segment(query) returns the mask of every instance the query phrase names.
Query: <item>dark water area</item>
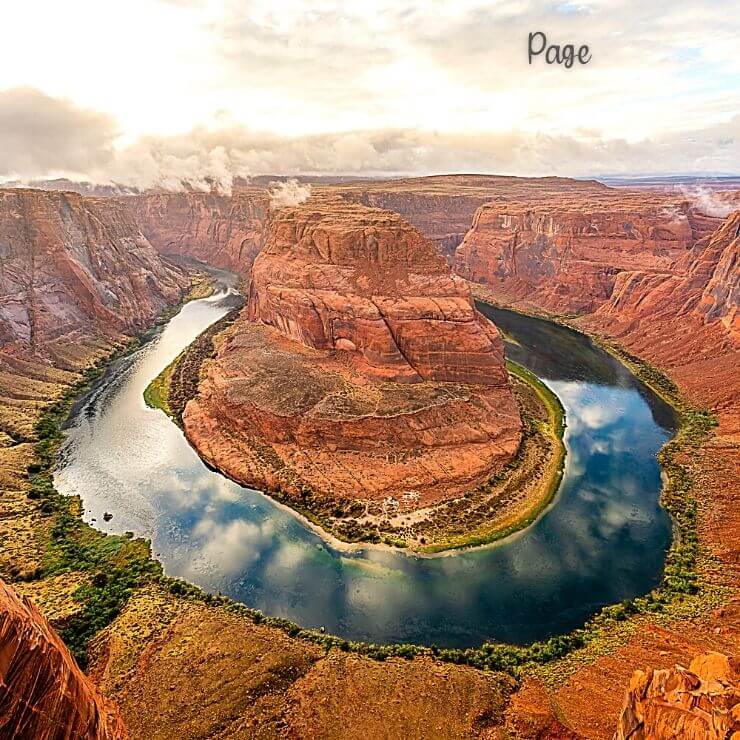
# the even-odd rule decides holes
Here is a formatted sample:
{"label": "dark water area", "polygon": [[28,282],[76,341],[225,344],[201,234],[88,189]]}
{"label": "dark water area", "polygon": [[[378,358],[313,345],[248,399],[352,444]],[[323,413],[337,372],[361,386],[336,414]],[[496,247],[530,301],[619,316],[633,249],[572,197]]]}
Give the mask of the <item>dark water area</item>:
{"label": "dark water area", "polygon": [[[272,616],[284,617],[306,627],[321,627],[342,637],[379,642],[411,642],[460,647],[476,645],[487,639],[524,643],[576,628],[603,606],[647,592],[659,582],[670,537],[670,520],[658,503],[662,479],[655,454],[673,434],[673,412],[613,358],[583,336],[552,323],[486,307],[481,308],[517,342],[507,344],[507,355],[536,373],[560,398],[566,410],[566,466],[560,489],[551,506],[531,527],[494,545],[430,559],[372,547],[349,551],[332,547],[298,517],[259,492],[239,486],[204,465],[177,427],[161,412],[146,408],[142,395],[149,382],[203,330],[237,303],[234,276],[218,272],[219,290],[213,297],[189,303],[140,350],[112,365],[105,377],[75,406],[54,480],[60,492],[82,496],[86,520],[107,533],[129,531],[152,540],[152,549],[169,575],[182,577],[214,593],[220,592]],[[114,514],[111,522],[102,521],[105,511]]]}

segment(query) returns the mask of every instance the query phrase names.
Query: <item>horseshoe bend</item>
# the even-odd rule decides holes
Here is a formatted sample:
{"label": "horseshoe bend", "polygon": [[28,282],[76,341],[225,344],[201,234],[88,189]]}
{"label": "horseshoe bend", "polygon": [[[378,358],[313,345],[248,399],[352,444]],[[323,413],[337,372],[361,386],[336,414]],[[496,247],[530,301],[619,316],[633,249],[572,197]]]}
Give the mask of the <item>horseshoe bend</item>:
{"label": "horseshoe bend", "polygon": [[[453,176],[315,186],[302,203],[273,206],[269,189],[253,183],[228,196],[181,192],[105,197],[36,189],[0,190],[0,342],[1,578],[0,643],[0,731],[52,738],[62,725],[91,737],[193,736],[356,737],[343,718],[349,707],[366,707],[352,724],[368,737],[383,736],[391,720],[400,737],[667,737],[735,731],[737,618],[738,190],[717,193],[723,216],[666,187],[639,191],[574,180]],[[166,416],[143,405],[147,401],[169,412],[202,458],[246,489],[205,468]],[[516,529],[520,533],[493,546],[422,559],[416,554],[491,542]],[[356,542],[351,552],[315,538],[305,519],[338,540]],[[354,637],[369,634],[414,635],[407,643]],[[566,410],[566,454],[563,460],[558,398]],[[505,645],[496,634],[540,635]],[[301,512],[298,519],[271,499]],[[191,258],[238,273],[222,273]]]}
{"label": "horseshoe bend", "polygon": [[[522,421],[504,362],[503,341],[494,324],[475,309],[468,285],[454,274],[428,240],[395,213],[329,199],[274,213],[269,222],[264,245],[253,266],[246,308],[230,328],[215,339],[220,349],[203,367],[197,395],[186,405],[181,419],[187,437],[207,461],[240,482],[278,494],[281,499],[319,518],[330,531],[352,539],[367,530],[391,533],[405,545],[404,516],[413,516],[416,524],[410,542],[426,541],[444,502],[468,494],[497,476],[516,456],[522,436]],[[479,491],[478,498],[495,498]]]}
{"label": "horseshoe bend", "polygon": [[0,51],[0,740],[740,740],[740,12],[740,2],[700,0],[372,0],[134,0],[111,2],[33,0],[3,3]]}

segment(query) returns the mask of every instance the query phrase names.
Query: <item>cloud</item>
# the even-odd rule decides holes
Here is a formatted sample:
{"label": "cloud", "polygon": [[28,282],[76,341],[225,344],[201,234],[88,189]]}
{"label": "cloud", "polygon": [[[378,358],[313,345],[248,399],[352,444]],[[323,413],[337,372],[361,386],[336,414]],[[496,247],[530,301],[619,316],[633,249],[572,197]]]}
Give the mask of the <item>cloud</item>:
{"label": "cloud", "polygon": [[[111,11],[105,4],[72,0],[49,6],[45,24],[39,24],[33,3],[17,4],[4,17],[4,42],[0,49],[0,88],[25,84],[68,97],[114,116],[129,143],[145,136],[173,136],[194,129],[216,130],[227,119],[237,126],[293,137],[355,131],[438,131],[446,135],[465,132],[473,136],[507,132],[587,139],[578,129],[601,132],[595,139],[636,143],[680,131],[700,131],[725,120],[740,109],[740,56],[735,53],[740,26],[740,15],[728,13],[721,3],[698,3],[687,0],[578,0],[458,0],[454,3],[424,0],[377,0],[370,4],[336,0],[288,0],[279,4],[265,0],[166,0],[130,0]],[[567,70],[542,63],[527,65],[526,34],[540,28],[553,43],[588,43],[594,56],[589,66]],[[86,23],[55,32],[74,12],[83,12]],[[137,54],[130,54],[131,38],[137,38]],[[85,74],[70,74],[69,69],[84,69]],[[36,53],[26,53],[31,39]]]}
{"label": "cloud", "polygon": [[143,188],[159,188],[176,191],[185,188],[207,191],[213,190],[230,195],[233,177],[249,177],[251,168],[243,160],[241,152],[229,147],[228,136],[221,141],[217,138],[203,137],[198,129],[187,136],[161,138],[145,137],[131,145],[118,151],[115,159],[108,167],[90,172],[89,176],[93,181],[104,182],[111,181]]}
{"label": "cloud", "polygon": [[[535,176],[549,175],[578,176],[695,173],[735,173],[740,162],[740,117],[701,129],[635,141],[607,138],[592,130],[586,136],[562,135],[514,130],[499,132],[444,132],[416,129],[376,129],[290,137],[255,131],[235,123],[216,128],[196,127],[185,133],[169,136],[145,136],[125,145],[116,139],[116,128],[108,117],[28,89],[0,93],[0,176],[30,179],[59,176],[145,188],[217,190],[228,193],[235,177],[247,178],[260,174],[323,174],[394,175],[473,172]],[[301,196],[300,188],[285,185],[275,193],[279,201]]]}
{"label": "cloud", "polygon": [[[272,522],[253,522],[242,518],[228,521],[218,521],[212,518],[204,517],[192,529],[191,536],[199,543],[201,560],[205,561],[209,570],[232,576],[243,573],[260,560],[273,546],[274,526]],[[191,577],[195,574],[191,570]]]}
{"label": "cloud", "polygon": [[[159,0],[131,0],[113,14],[100,4],[84,8],[87,25],[68,29],[63,38],[53,31],[80,2],[71,0],[63,6],[50,6],[48,23],[40,27],[31,6],[21,4],[5,17],[5,42],[0,49],[0,87],[26,85],[0,94],[0,177],[42,178],[64,176],[148,187],[218,189],[227,193],[233,178],[260,174],[420,174],[467,171],[528,175],[735,173],[740,163],[740,55],[735,54],[740,18],[709,2],[699,6],[689,0],[496,0],[459,0],[455,3],[385,0],[362,4],[333,0],[287,0],[279,6],[268,0]],[[544,30],[552,43],[588,43],[594,57],[589,66],[570,69],[526,62],[526,37],[532,30]],[[136,55],[129,54],[132,37],[140,40]],[[31,36],[38,53],[25,54]],[[100,65],[89,65],[89,58],[105,59]],[[70,75],[68,69],[85,69],[85,74]]]}
{"label": "cloud", "polygon": [[146,187],[176,188],[179,182],[188,181],[192,186],[206,189],[214,184],[227,191],[232,177],[247,177],[259,174],[319,174],[390,175],[477,172],[538,176],[542,175],[583,176],[614,174],[670,174],[683,172],[736,173],[740,157],[740,115],[728,123],[701,130],[634,142],[591,136],[585,138],[518,131],[449,133],[410,129],[388,129],[318,134],[311,136],[289,137],[257,132],[239,126],[210,130],[200,128],[176,137],[146,138],[117,153],[115,161],[95,174],[98,178],[107,176],[119,182]]}
{"label": "cloud", "polygon": [[113,160],[113,141],[116,135],[116,123],[104,114],[84,109],[67,100],[51,97],[33,88],[15,88],[0,92],[0,176],[5,177],[60,173],[83,173],[106,168]]}
{"label": "cloud", "polygon": [[719,217],[723,218],[729,215],[732,211],[737,209],[737,204],[725,199],[721,193],[716,193],[705,187],[699,186],[692,187],[682,187],[681,190],[688,200],[692,200],[698,209],[707,215]]}
{"label": "cloud", "polygon": [[296,179],[292,178],[291,179],[274,184],[269,191],[271,210],[286,207],[296,206],[306,201],[310,196],[311,192],[311,188],[310,184],[300,184]]}

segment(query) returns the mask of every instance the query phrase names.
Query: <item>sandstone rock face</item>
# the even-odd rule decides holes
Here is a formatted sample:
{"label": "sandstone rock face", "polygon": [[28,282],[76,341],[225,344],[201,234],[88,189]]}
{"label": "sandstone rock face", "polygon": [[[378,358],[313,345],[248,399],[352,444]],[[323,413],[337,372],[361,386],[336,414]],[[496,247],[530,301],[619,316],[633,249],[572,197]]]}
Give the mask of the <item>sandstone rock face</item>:
{"label": "sandstone rock face", "polygon": [[187,436],[210,463],[246,484],[297,492],[307,488],[341,499],[372,499],[407,494],[419,505],[465,492],[510,460],[519,445],[521,424],[503,363],[503,345],[497,329],[474,310],[469,293],[460,280],[453,276],[431,244],[396,214],[330,200],[281,211],[273,215],[266,246],[255,262],[247,307],[206,372],[197,397],[188,404],[183,418]]}
{"label": "sandstone rock face", "polygon": [[434,380],[506,386],[502,339],[490,322],[474,310],[467,285],[449,271],[443,259],[431,249],[428,241],[395,214],[348,205],[321,207],[279,212],[272,220],[268,244],[255,261],[248,303],[248,319],[276,327],[286,336],[318,350],[345,350],[360,356],[367,374],[398,381]]}
{"label": "sandstone rock face", "polygon": [[109,337],[145,328],[166,306],[181,298],[188,281],[182,272],[162,260],[123,208],[111,200],[87,199],[71,192],[20,190],[0,190],[0,345],[10,350],[53,357],[64,344],[72,344],[82,335],[100,334]]}
{"label": "sandstone rock face", "polygon": [[124,206],[131,212],[142,231],[158,251],[165,253],[175,253],[194,258],[215,266],[240,272],[247,272],[262,244],[269,208],[269,197],[267,191],[259,188],[248,188],[235,192],[232,197],[209,193],[165,193],[131,197],[122,199]]}
{"label": "sandstone rock face", "polygon": [[714,232],[693,244],[671,267],[669,272],[626,271],[619,274],[609,300],[599,309],[598,314],[615,319],[632,320],[660,316],[670,319],[692,316],[706,323],[720,321],[729,334],[738,333],[737,305],[740,300],[740,210],[721,223]]}
{"label": "sandstone rock face", "polygon": [[597,311],[581,320],[586,328],[609,334],[631,351],[664,368],[697,403],[710,407],[717,413],[723,433],[740,434],[740,389],[737,382],[737,368],[740,363],[740,323],[738,316],[740,241],[737,234],[740,227],[740,210],[726,218],[712,234],[697,241],[666,274],[647,273],[643,271],[625,272],[618,277],[611,297]]}
{"label": "sandstone rock face", "polygon": [[736,666],[724,655],[712,652],[696,656],[687,670],[677,665],[674,669],[662,670],[635,671],[629,684],[614,740],[666,740],[680,738],[684,740],[724,740],[735,737],[740,730],[740,688]]}
{"label": "sandstone rock face", "polygon": [[740,209],[731,214],[711,237],[707,249],[710,255],[719,254],[710,278],[706,284],[696,310],[707,322],[718,319],[740,345],[740,315],[737,310],[740,303]]}
{"label": "sandstone rock face", "polygon": [[487,194],[472,195],[436,193],[423,193],[411,189],[405,192],[374,190],[365,191],[359,196],[358,200],[368,206],[397,212],[419,229],[419,231],[436,244],[440,253],[451,258],[470,226],[475,212],[488,198]]}
{"label": "sandstone rock face", "polygon": [[102,697],[80,669],[59,637],[29,599],[18,595],[0,580],[0,736],[7,738],[33,738],[37,740],[50,740],[58,738],[83,738],[93,740],[122,740],[127,737],[122,720],[115,705]]}
{"label": "sandstone rock face", "polygon": [[610,298],[621,275],[638,271],[650,276],[669,274],[685,252],[695,241],[717,225],[718,221],[693,212],[687,204],[671,203],[662,196],[653,204],[633,196],[609,193],[584,199],[552,198],[542,201],[493,203],[482,206],[476,213],[472,227],[456,251],[455,270],[472,281],[506,288],[507,292],[522,298],[534,296],[537,304],[549,310],[561,313],[593,311]]}

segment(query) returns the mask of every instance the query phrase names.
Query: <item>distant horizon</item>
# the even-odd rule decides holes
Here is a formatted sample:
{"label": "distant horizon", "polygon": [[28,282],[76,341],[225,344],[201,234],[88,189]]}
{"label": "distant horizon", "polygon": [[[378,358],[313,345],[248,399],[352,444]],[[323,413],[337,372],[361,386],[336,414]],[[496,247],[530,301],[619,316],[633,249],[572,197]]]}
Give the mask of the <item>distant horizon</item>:
{"label": "distant horizon", "polygon": [[[451,177],[491,177],[529,179],[561,178],[581,181],[616,182],[677,182],[696,180],[723,181],[740,180],[740,171],[735,173],[692,172],[664,174],[655,173],[572,175],[553,174],[533,175],[522,175],[503,172],[479,172],[461,171],[418,173],[373,173],[359,174],[355,173],[313,172],[285,173],[276,171],[236,177],[233,182],[249,184],[256,179],[262,184],[271,178],[278,180],[295,179],[301,181],[315,180],[338,181],[362,181],[366,180],[381,181]],[[182,181],[177,187],[171,188],[155,185],[149,188],[141,188],[114,181],[98,181],[83,179],[73,179],[62,175],[45,178],[9,179],[0,179],[0,187],[26,187],[31,188],[55,183],[106,188],[104,187],[138,190],[164,190],[171,189],[175,191],[191,188],[195,190],[201,189],[186,181]],[[212,188],[201,188],[205,191]]]}

